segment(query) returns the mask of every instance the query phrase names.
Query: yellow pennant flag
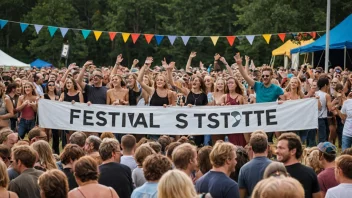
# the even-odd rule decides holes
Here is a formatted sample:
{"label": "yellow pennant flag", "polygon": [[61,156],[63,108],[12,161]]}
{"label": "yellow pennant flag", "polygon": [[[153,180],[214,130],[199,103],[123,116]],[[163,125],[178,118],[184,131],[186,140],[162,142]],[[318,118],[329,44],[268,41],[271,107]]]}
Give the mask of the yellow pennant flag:
{"label": "yellow pennant flag", "polygon": [[130,35],[130,33],[122,33],[122,36],[125,43],[126,43]]}
{"label": "yellow pennant flag", "polygon": [[272,35],[270,34],[265,34],[261,35],[263,36],[267,43],[268,45],[270,41]]}
{"label": "yellow pennant flag", "polygon": [[219,36],[212,36],[210,37],[214,45],[215,46],[219,38]]}
{"label": "yellow pennant flag", "polygon": [[96,39],[96,41],[98,41],[102,33],[102,31],[93,31],[94,33],[94,35]]}

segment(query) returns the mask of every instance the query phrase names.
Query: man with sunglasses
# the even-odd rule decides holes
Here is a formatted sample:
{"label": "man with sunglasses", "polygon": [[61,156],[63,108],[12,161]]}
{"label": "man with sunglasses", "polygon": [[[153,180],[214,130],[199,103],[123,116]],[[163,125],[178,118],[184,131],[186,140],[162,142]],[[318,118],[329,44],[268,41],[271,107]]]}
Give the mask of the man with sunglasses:
{"label": "man with sunglasses", "polygon": [[83,81],[84,76],[86,71],[93,63],[92,61],[87,61],[84,65],[80,72],[77,80],[80,86],[84,91],[87,97],[87,101],[88,105],[93,104],[106,104],[106,98],[107,88],[102,84],[103,82],[103,75],[101,71],[97,70],[93,71],[93,75],[92,76],[93,78],[92,85],[90,85]]}

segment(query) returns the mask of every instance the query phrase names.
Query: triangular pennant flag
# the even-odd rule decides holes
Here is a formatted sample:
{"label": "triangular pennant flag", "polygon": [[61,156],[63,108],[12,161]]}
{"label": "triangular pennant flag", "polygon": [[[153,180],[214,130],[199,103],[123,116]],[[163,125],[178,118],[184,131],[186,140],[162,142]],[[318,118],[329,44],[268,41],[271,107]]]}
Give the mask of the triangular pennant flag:
{"label": "triangular pennant flag", "polygon": [[144,34],[146,40],[148,44],[150,43],[152,38],[153,38],[154,35],[152,34]]}
{"label": "triangular pennant flag", "polygon": [[96,39],[96,41],[98,41],[102,33],[102,31],[93,31],[94,35]]}
{"label": "triangular pennant flag", "polygon": [[246,37],[250,44],[252,45],[253,41],[255,37],[255,35],[246,35]]}
{"label": "triangular pennant flag", "polygon": [[311,32],[310,34],[314,40],[316,37],[316,32]]}
{"label": "triangular pennant flag", "polygon": [[219,36],[212,36],[210,37],[214,45],[215,46],[219,38]]}
{"label": "triangular pennant flag", "polygon": [[41,29],[42,29],[43,25],[35,25],[37,24],[34,25],[37,35]]}
{"label": "triangular pennant flag", "polygon": [[126,43],[130,35],[130,33],[122,33],[122,36],[125,43]]}
{"label": "triangular pennant flag", "polygon": [[232,45],[233,47],[233,44],[236,38],[236,36],[228,36],[226,37],[231,47]]}
{"label": "triangular pennant flag", "polygon": [[163,35],[155,35],[155,38],[157,42],[157,45],[161,45],[160,44],[164,37]]}
{"label": "triangular pennant flag", "polygon": [[92,30],[81,30],[82,34],[85,40],[87,38],[91,31]]}
{"label": "triangular pennant flag", "polygon": [[267,44],[269,44],[271,38],[271,34],[264,34],[262,35],[265,40],[266,40]]}
{"label": "triangular pennant flag", "polygon": [[172,46],[174,44],[176,37],[177,36],[168,36],[168,38]]}
{"label": "triangular pennant flag", "polygon": [[282,41],[283,43],[285,41],[286,33],[279,33],[278,35],[279,37]]}
{"label": "triangular pennant flag", "polygon": [[58,28],[59,27],[49,26],[48,25],[48,29],[51,37],[53,37],[53,36],[57,30]]}
{"label": "triangular pennant flag", "polygon": [[20,23],[20,25],[22,33],[25,31],[29,24],[25,23]]}
{"label": "triangular pennant flag", "polygon": [[139,33],[132,33],[131,35],[133,43],[135,44],[138,39],[140,35]]}
{"label": "triangular pennant flag", "polygon": [[111,41],[113,41],[117,33],[118,32],[109,32],[109,36]]}
{"label": "triangular pennant flag", "polygon": [[197,38],[198,42],[202,42],[204,40],[204,36],[197,36]]}
{"label": "triangular pennant flag", "polygon": [[75,36],[81,36],[81,31],[77,29],[72,29],[73,33],[74,31]]}
{"label": "triangular pennant flag", "polygon": [[0,29],[1,29],[7,24],[8,20],[0,20]]}
{"label": "triangular pennant flag", "polygon": [[190,36],[181,36],[182,39],[184,43],[184,45],[188,45],[187,44],[189,40]]}
{"label": "triangular pennant flag", "polygon": [[68,28],[59,28],[61,32],[63,38],[64,36],[65,38],[66,33],[68,32]]}

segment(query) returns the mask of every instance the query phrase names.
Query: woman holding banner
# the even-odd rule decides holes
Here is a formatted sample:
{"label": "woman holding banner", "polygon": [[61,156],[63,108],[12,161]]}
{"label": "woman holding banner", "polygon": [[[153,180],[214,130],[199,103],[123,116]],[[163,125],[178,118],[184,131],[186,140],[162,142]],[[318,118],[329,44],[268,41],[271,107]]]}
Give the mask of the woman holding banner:
{"label": "woman holding banner", "polygon": [[107,104],[110,105],[128,105],[129,103],[129,93],[128,89],[126,89],[122,88],[122,77],[116,74],[112,76],[111,77],[111,89],[107,91]]}

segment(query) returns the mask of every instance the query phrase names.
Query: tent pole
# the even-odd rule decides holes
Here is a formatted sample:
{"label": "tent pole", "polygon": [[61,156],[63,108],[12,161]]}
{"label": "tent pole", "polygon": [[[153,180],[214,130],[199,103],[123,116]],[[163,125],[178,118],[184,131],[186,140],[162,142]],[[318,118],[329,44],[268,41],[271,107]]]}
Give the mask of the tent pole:
{"label": "tent pole", "polygon": [[314,52],[312,52],[312,64],[311,64],[314,69]]}
{"label": "tent pole", "polygon": [[346,59],[347,49],[345,45],[344,50],[344,69],[346,69]]}
{"label": "tent pole", "polygon": [[325,55],[325,73],[328,73],[329,61],[329,53],[330,37],[330,20],[331,4],[331,0],[327,0],[327,8],[326,25],[326,47],[325,52],[326,50]]}

